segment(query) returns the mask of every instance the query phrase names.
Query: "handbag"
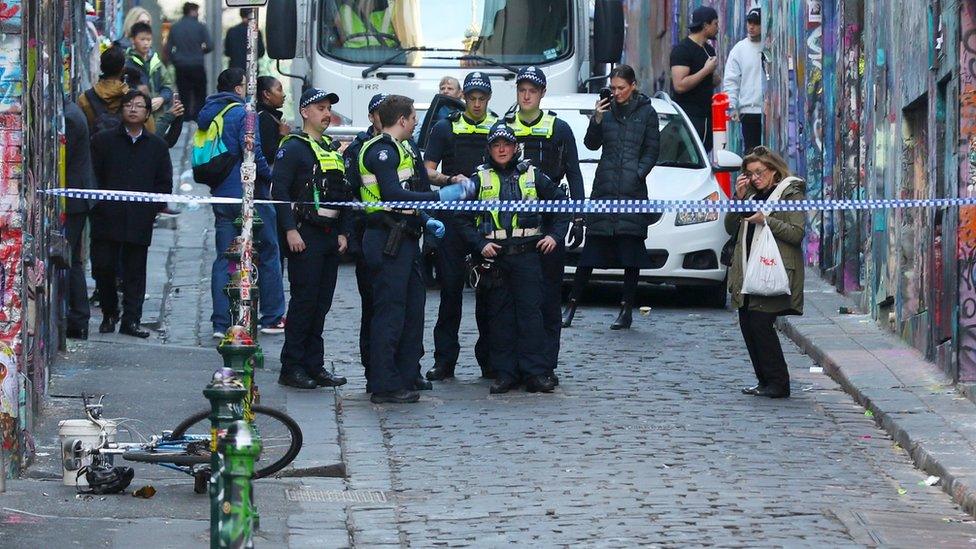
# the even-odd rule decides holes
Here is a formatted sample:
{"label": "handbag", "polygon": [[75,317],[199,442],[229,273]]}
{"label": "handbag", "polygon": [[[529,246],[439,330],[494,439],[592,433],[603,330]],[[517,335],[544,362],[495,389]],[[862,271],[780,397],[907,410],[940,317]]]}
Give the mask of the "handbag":
{"label": "handbag", "polygon": [[[746,294],[764,296],[790,295],[790,282],[776,240],[768,224],[763,224],[759,233],[754,235],[750,254],[748,258],[743,252],[743,283],[741,293]],[[778,184],[776,188],[766,202],[776,202],[794,178],[788,178]],[[767,216],[772,212],[764,209],[763,214]],[[744,235],[749,233],[740,229],[740,233]]]}
{"label": "handbag", "polygon": [[738,226],[734,232],[723,246],[720,255],[720,263],[726,267],[731,267],[736,243],[738,239],[739,231]]}

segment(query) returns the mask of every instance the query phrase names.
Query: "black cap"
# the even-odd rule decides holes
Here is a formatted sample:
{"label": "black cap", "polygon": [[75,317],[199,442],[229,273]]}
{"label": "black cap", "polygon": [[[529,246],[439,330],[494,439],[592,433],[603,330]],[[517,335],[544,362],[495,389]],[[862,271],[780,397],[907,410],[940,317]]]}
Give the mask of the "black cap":
{"label": "black cap", "polygon": [[481,91],[488,94],[492,93],[491,83],[488,74],[476,71],[468,74],[465,78],[462,89],[463,94],[467,94],[474,91]]}
{"label": "black cap", "polygon": [[489,145],[498,139],[504,139],[512,143],[517,143],[517,139],[512,129],[504,121],[498,121],[490,129],[487,141]]}
{"label": "black cap", "polygon": [[519,70],[516,77],[516,85],[523,81],[528,81],[542,88],[545,88],[547,84],[547,80],[543,71],[534,66],[530,66],[528,67],[524,67]]}
{"label": "black cap", "polygon": [[310,105],[324,101],[328,101],[333,105],[339,102],[339,97],[334,93],[329,93],[317,88],[310,88],[302,93],[299,104],[300,108],[305,108]]}
{"label": "black cap", "polygon": [[689,28],[695,28],[703,26],[705,24],[718,19],[718,13],[714,8],[707,6],[700,6],[694,10],[688,24]]}
{"label": "black cap", "polygon": [[374,95],[370,100],[368,106],[368,113],[372,114],[379,106],[389,95],[384,93],[380,93]]}
{"label": "black cap", "polygon": [[750,23],[761,23],[761,9],[757,7],[752,9],[748,12],[746,17],[746,21]]}

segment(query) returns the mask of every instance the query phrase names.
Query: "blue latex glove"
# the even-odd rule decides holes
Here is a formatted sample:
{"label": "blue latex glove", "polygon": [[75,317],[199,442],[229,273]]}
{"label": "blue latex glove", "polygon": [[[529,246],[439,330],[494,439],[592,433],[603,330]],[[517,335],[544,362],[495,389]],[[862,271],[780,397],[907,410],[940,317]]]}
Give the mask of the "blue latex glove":
{"label": "blue latex glove", "polygon": [[444,223],[434,218],[430,218],[426,223],[426,230],[436,239],[442,239],[444,236],[446,231]]}
{"label": "blue latex glove", "polygon": [[462,201],[467,200],[473,197],[475,192],[475,183],[471,180],[466,178],[460,182],[446,186],[440,189],[439,194],[439,200],[445,202]]}

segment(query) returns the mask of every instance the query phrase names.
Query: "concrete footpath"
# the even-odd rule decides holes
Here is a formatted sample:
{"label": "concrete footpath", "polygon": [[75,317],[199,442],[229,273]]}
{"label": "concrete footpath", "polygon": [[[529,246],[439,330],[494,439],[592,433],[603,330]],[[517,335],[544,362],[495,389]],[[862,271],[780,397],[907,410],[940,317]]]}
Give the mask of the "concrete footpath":
{"label": "concrete footpath", "polygon": [[954,388],[951,380],[934,364],[928,361],[916,350],[878,326],[868,314],[840,314],[840,307],[853,308],[852,301],[838,293],[813,271],[808,271],[803,317],[782,317],[779,322],[780,329],[842,386],[909,455],[920,470],[940,478],[939,485],[969,514],[976,515],[976,405]]}

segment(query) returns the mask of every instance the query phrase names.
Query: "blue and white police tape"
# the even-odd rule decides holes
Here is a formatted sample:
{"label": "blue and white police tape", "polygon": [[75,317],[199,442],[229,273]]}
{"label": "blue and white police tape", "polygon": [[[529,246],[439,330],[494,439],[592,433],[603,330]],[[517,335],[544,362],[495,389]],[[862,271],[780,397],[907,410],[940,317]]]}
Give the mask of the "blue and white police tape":
{"label": "blue and white police tape", "polygon": [[[607,213],[611,214],[715,212],[754,212],[759,204],[753,201],[665,200],[649,200],[616,200],[552,201],[542,200],[525,202],[501,201],[476,201],[454,202],[424,201],[396,201],[369,203],[370,207],[397,209],[464,211],[476,212],[488,210],[553,213]],[[796,212],[843,210],[866,210],[931,207],[941,208],[976,205],[976,196],[926,199],[881,199],[821,200],[815,199],[762,203],[763,211]],[[67,198],[131,202],[158,203],[237,204],[241,199],[229,198],[113,190],[51,189],[37,192]],[[366,205],[360,202],[322,202],[319,207],[361,209]],[[255,204],[298,204],[296,202],[256,199]]]}

